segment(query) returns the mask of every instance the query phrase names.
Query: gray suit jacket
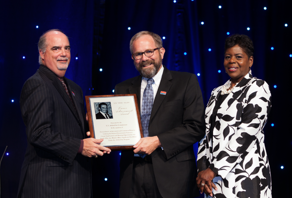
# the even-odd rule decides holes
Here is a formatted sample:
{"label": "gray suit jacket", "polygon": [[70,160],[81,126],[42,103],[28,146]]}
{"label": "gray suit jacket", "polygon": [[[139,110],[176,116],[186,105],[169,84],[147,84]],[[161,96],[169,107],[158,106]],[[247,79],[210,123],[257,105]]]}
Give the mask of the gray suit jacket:
{"label": "gray suit jacket", "polygon": [[[149,126],[149,135],[153,136],[157,135],[164,149],[158,148],[151,155],[155,176],[158,188],[162,197],[195,197],[198,193],[195,180],[196,178],[196,169],[195,158],[193,148],[193,144],[199,141],[204,135],[204,106],[201,91],[196,76],[190,73],[170,71],[165,68],[155,99],[152,110]],[[131,188],[133,164],[133,151],[123,151],[121,156],[120,169],[120,197],[129,197]],[[137,94],[138,107],[140,107],[140,99],[141,75],[127,80],[117,85],[115,89],[115,94]],[[160,91],[165,91],[167,95],[162,95]]]}
{"label": "gray suit jacket", "polygon": [[24,161],[22,167],[18,193],[18,197],[79,197],[89,197],[92,195],[91,174],[91,162],[89,158],[85,157],[78,153],[80,145],[81,139],[85,138],[86,130],[83,95],[81,88],[69,79],[65,78],[69,91],[73,100],[73,104],[57,76],[45,66],[41,65],[38,71],[26,81],[21,92],[20,103],[22,116],[26,127],[27,141],[27,148]]}

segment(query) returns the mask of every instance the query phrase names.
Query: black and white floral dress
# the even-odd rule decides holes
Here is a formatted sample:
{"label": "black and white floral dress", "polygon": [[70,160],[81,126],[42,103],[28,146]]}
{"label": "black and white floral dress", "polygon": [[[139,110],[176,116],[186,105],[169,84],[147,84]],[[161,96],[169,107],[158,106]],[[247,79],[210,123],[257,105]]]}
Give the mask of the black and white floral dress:
{"label": "black and white floral dress", "polygon": [[251,70],[232,90],[230,93],[225,93],[223,88],[230,84],[230,80],[224,85],[213,90],[205,111],[206,135],[199,143],[197,164],[198,168],[198,172],[204,170],[209,167],[217,174],[213,181],[217,187],[217,191],[213,190],[214,197],[252,197],[256,198],[263,197],[272,197],[272,186],[270,168],[269,162],[264,142],[264,134],[263,129],[266,123],[271,106],[271,96],[268,84],[264,81],[251,76]]}

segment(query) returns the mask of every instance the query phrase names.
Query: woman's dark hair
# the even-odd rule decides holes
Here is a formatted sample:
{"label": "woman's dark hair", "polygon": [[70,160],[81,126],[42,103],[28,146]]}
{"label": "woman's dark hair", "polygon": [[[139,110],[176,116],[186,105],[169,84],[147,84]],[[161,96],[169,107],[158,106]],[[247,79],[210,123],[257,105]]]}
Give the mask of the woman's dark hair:
{"label": "woman's dark hair", "polygon": [[236,35],[232,35],[226,39],[225,44],[225,51],[230,48],[236,45],[239,45],[247,55],[249,59],[252,55],[253,57],[254,49],[253,43],[252,41],[247,35],[243,35],[235,34]]}

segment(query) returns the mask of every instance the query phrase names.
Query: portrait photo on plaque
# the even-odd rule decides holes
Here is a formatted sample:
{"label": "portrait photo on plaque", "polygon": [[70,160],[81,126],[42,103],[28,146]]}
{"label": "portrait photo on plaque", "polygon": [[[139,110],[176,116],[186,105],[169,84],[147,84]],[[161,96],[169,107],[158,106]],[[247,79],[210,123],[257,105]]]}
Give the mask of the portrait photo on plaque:
{"label": "portrait photo on plaque", "polygon": [[113,117],[112,109],[111,106],[111,102],[98,102],[94,103],[94,104],[96,116],[96,119],[112,119]]}
{"label": "portrait photo on plaque", "polygon": [[89,124],[91,135],[91,137],[98,139],[103,139],[102,145],[110,148],[113,150],[118,150],[133,149],[133,145],[135,145],[143,136],[136,96],[135,94],[120,94],[118,95],[101,95],[85,96],[86,100],[87,113],[89,118]]}

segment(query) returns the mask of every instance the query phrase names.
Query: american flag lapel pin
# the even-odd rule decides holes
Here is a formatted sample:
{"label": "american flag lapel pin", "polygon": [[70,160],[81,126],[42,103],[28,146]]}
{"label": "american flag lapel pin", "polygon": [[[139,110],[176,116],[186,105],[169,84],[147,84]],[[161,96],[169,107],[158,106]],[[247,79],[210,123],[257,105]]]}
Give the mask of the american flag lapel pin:
{"label": "american flag lapel pin", "polygon": [[73,96],[75,96],[75,93],[72,91],[71,91]]}
{"label": "american flag lapel pin", "polygon": [[165,91],[160,91],[161,96],[162,95],[166,95],[167,92]]}

